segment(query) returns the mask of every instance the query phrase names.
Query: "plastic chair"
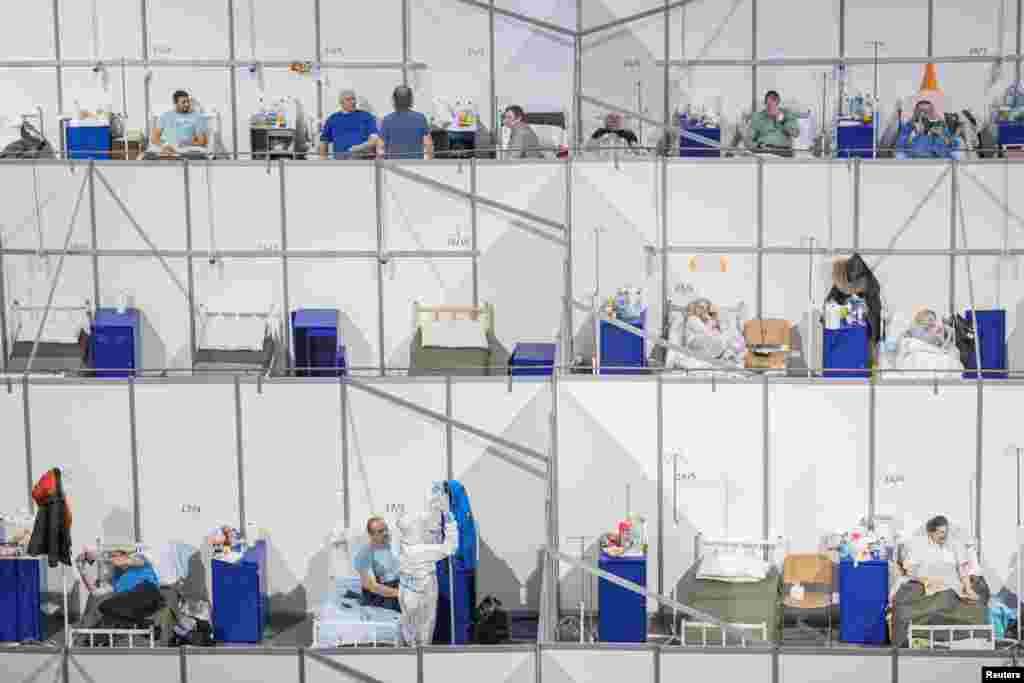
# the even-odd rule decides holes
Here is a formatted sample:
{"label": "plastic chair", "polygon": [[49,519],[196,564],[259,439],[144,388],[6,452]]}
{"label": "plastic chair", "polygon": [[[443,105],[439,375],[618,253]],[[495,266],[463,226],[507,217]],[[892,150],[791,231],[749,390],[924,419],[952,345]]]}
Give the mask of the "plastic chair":
{"label": "plastic chair", "polygon": [[[784,591],[783,606],[792,610],[812,612],[821,609],[825,612],[828,631],[826,643],[831,643],[834,579],[834,566],[829,554],[787,554],[783,564],[783,587]],[[803,590],[794,594],[793,588],[799,584]],[[798,626],[805,627],[800,616],[797,616]]]}

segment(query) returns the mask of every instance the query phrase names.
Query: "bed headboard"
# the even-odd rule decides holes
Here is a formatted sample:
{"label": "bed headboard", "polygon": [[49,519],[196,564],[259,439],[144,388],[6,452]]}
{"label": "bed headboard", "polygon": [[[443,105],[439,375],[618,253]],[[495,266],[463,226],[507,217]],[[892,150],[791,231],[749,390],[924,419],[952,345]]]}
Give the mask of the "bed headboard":
{"label": "bed headboard", "polygon": [[773,564],[779,564],[784,557],[786,549],[786,541],[781,537],[774,539],[734,539],[706,537],[699,533],[695,539],[696,558],[718,555],[737,555],[754,557],[771,562]]}
{"label": "bed headboard", "polygon": [[430,306],[414,302],[414,316],[416,329],[426,323],[445,320],[477,320],[483,323],[485,330],[493,334],[495,329],[494,312],[493,304],[484,303],[479,306],[467,305],[440,305]]}

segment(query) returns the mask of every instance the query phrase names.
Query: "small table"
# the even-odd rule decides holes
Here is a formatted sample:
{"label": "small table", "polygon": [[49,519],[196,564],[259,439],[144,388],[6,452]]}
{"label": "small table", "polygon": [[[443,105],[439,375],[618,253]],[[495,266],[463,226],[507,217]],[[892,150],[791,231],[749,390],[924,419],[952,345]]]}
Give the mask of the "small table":
{"label": "small table", "polygon": [[41,595],[43,582],[45,578],[44,560],[30,557],[0,558],[0,642],[17,642],[31,640],[42,641]]}
{"label": "small table", "polygon": [[[647,622],[646,597],[610,582],[602,578],[599,582],[598,590],[599,622],[599,641],[604,642],[635,643],[646,642]],[[599,561],[599,568],[603,571],[646,588],[646,556],[634,556],[612,557],[602,552]]]}
{"label": "small table", "polygon": [[885,643],[887,637],[886,610],[888,603],[889,579],[889,561],[874,560],[855,563],[851,560],[842,560],[840,564],[839,575],[840,641],[852,643],[879,644]]}
{"label": "small table", "polygon": [[247,549],[236,562],[216,558],[211,561],[212,585],[212,615],[215,641],[229,643],[260,643],[266,625],[269,610],[265,571],[267,550],[265,541],[257,541]]}

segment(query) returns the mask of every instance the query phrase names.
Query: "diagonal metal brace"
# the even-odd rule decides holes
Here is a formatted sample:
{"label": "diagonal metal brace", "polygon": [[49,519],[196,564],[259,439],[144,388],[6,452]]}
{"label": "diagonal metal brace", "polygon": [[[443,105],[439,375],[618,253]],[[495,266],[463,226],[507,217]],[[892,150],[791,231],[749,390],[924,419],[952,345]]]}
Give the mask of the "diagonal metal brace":
{"label": "diagonal metal brace", "polygon": [[[474,201],[479,205],[485,206],[544,226],[564,233],[566,229],[565,225],[532,213],[518,209],[504,203],[485,198],[477,194],[471,193],[411,171],[392,163],[384,163],[383,167],[398,176],[428,186],[469,201]],[[551,240],[565,246],[565,240],[551,235]]]}
{"label": "diagonal metal brace", "polygon": [[557,551],[549,546],[545,546],[545,551],[552,557],[577,569],[582,570],[632,592],[652,599],[665,606],[673,608],[695,620],[713,624],[741,639],[745,643],[762,643],[760,639],[750,638],[748,633],[743,630],[724,621],[718,617],[692,608],[644,587],[605,571],[591,564]]}
{"label": "diagonal metal brace", "polygon": [[[679,133],[681,137],[713,148],[724,149],[723,145],[718,141],[688,131],[670,123],[655,120],[635,111],[606,102],[579,92],[577,95],[580,100],[609,111],[617,112],[636,120],[660,129]],[[745,150],[735,150],[740,153]]]}
{"label": "diagonal metal brace", "polygon": [[324,656],[312,650],[306,649],[303,652],[305,656],[335,672],[354,679],[363,683],[385,683],[382,680],[360,671],[342,663]]}
{"label": "diagonal metal brace", "polygon": [[[1018,223],[1018,229],[1024,230],[1024,218],[1015,212],[1005,203],[989,188],[966,168],[960,165],[959,170],[962,174],[967,176],[999,209]],[[963,248],[967,248],[966,241]]]}
{"label": "diagonal metal brace", "polygon": [[522,22],[522,23],[540,28],[572,38],[576,38],[576,32],[570,29],[506,9],[476,0],[457,0],[455,1],[484,11],[493,11],[495,15],[499,15]]}
{"label": "diagonal metal brace", "polygon": [[184,297],[188,299],[187,289],[167,262],[160,254],[158,249],[133,216],[123,201],[116,192],[103,173],[97,168],[95,172],[114,200],[139,236],[146,244],[154,256],[158,259],[162,266]]}
{"label": "diagonal metal brace", "polygon": [[533,449],[515,443],[509,440],[472,426],[459,420],[447,417],[443,414],[428,409],[384,391],[350,378],[345,378],[344,382],[353,387],[382,399],[439,422],[450,425],[455,428],[483,439],[525,456],[546,464],[548,459],[545,455]]}
{"label": "diagonal metal brace", "polygon": [[[635,327],[616,319],[602,318],[608,323],[618,328],[644,338],[661,347],[681,353],[689,353],[685,348],[663,338],[653,332]],[[594,312],[592,308],[577,300],[576,299],[573,303],[576,308],[584,312],[590,313]]]}
{"label": "diagonal metal brace", "polygon": [[[911,214],[890,241],[886,250],[892,250],[898,241],[914,223],[925,205],[930,201],[943,182],[950,174],[952,167],[947,167],[944,171],[936,180],[924,197],[917,204]],[[872,270],[876,270],[884,261],[888,257],[883,255],[877,259],[871,267]]]}

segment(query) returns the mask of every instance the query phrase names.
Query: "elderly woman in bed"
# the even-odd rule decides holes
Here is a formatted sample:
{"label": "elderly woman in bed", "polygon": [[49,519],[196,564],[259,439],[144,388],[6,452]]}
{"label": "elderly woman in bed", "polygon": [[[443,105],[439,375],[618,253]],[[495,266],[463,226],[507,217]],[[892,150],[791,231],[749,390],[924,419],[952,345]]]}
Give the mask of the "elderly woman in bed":
{"label": "elderly woman in bed", "polygon": [[964,600],[975,603],[987,601],[987,596],[980,596],[975,587],[984,587],[983,580],[973,575],[976,569],[964,544],[949,538],[949,523],[946,517],[939,515],[929,520],[926,525],[927,536],[913,540],[906,549],[906,555],[901,566],[909,579],[896,592],[893,602],[894,615],[893,630],[894,645],[901,646],[905,643],[912,610],[911,604],[925,597],[933,599],[929,611],[933,613],[958,608]]}
{"label": "elderly woman in bed", "polygon": [[687,316],[685,326],[685,337],[688,350],[702,360],[717,360],[734,361],[741,358],[744,350],[742,336],[729,336],[723,328],[719,315],[719,308],[705,297],[692,301],[687,308]]}

